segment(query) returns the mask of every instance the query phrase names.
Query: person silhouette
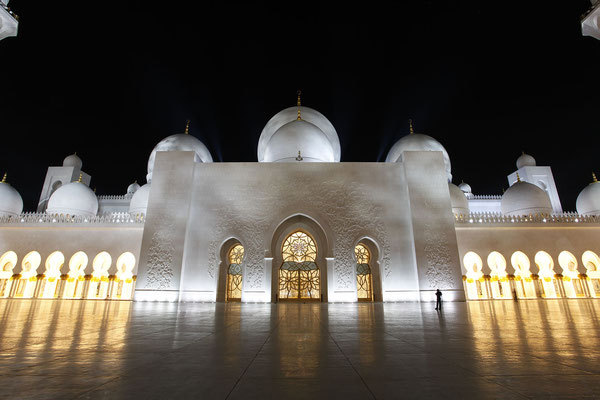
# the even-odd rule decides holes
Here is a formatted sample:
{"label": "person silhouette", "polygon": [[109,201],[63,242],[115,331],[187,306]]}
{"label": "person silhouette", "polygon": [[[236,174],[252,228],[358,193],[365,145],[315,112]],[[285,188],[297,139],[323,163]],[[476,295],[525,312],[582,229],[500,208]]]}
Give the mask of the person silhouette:
{"label": "person silhouette", "polygon": [[437,289],[435,294],[437,299],[436,300],[436,305],[435,310],[441,310],[441,304],[442,292],[438,289]]}

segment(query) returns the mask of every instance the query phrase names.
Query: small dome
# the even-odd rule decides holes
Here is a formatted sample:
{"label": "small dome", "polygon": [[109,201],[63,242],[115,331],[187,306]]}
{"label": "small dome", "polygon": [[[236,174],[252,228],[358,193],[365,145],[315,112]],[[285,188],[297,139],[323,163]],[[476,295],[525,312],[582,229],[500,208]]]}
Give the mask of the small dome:
{"label": "small dome", "polygon": [[135,182],[129,185],[127,189],[127,194],[132,194],[136,192],[140,187],[136,180]]}
{"label": "small dome", "polygon": [[17,190],[5,181],[6,175],[0,183],[0,217],[16,216],[22,213],[23,207],[23,202],[21,197]]}
{"label": "small dome", "polygon": [[457,215],[469,215],[469,205],[468,200],[463,191],[457,186],[450,182],[448,183],[452,210],[452,212]]}
{"label": "small dome", "polygon": [[94,192],[82,182],[76,181],[59,187],[51,196],[48,202],[46,213],[51,214],[59,214],[77,216],[86,216],[90,217],[96,215],[98,211],[98,201]]}
{"label": "small dome", "polygon": [[577,198],[576,203],[576,208],[578,213],[582,215],[600,215],[600,184],[594,174],[594,180],[581,191]]}
{"label": "small dome", "polygon": [[82,166],[82,161],[74,152],[74,154],[67,156],[63,161],[63,166],[66,167],[73,167],[76,169],[81,170]]}
{"label": "small dome", "polygon": [[517,169],[520,169],[524,167],[535,167],[536,165],[536,161],[532,156],[527,154],[523,152],[521,156],[517,159],[516,163]]}
{"label": "small dome", "polygon": [[528,182],[518,181],[511,186],[503,195],[501,201],[501,209],[503,214],[515,216],[522,215],[551,214],[553,211],[550,200],[546,192],[537,186]]}
{"label": "small dome", "polygon": [[467,194],[471,194],[472,192],[471,186],[468,184],[463,182],[457,186],[461,189],[463,193]]}
{"label": "small dome", "polygon": [[[274,115],[267,123],[264,128],[259,139],[257,150],[258,162],[272,162],[272,158],[276,152],[279,154],[281,149],[273,147],[274,144],[280,145],[284,140],[284,131],[278,133],[283,136],[274,142],[271,142],[273,135],[286,125],[291,130],[301,126],[303,124],[297,124],[290,127],[290,123],[297,121],[298,109],[301,113],[301,121],[310,124],[318,129],[316,137],[324,135],[329,144],[325,144],[327,151],[332,153],[320,157],[326,159],[322,161],[339,162],[341,157],[341,149],[339,139],[336,130],[328,119],[316,110],[304,106],[287,108]],[[316,160],[309,160],[310,154],[318,150],[304,140],[305,150],[302,148],[287,148],[284,154],[285,158],[291,157],[286,154],[294,151],[293,157],[294,161],[300,149],[303,158],[307,161],[318,161]],[[265,159],[268,151],[270,153],[269,160]],[[315,133],[315,129],[311,127],[310,132]],[[288,132],[292,137],[296,135]],[[320,138],[318,143],[323,143]]]}
{"label": "small dome", "polygon": [[147,183],[139,188],[135,193],[132,198],[130,203],[129,210],[130,214],[134,215],[139,214],[146,214],[151,184]]}
{"label": "small dome", "polygon": [[326,135],[318,127],[311,123],[303,120],[295,120],[280,127],[271,137],[265,149],[263,162],[288,162],[299,161],[299,151],[303,162],[334,162],[334,150]]}
{"label": "small dome", "polygon": [[176,134],[167,137],[159,142],[152,151],[148,161],[148,170],[147,181],[151,182],[156,154],[159,151],[191,151],[195,152],[195,162],[200,162],[205,163],[212,162],[213,160],[209,151],[205,145],[200,140],[193,136],[188,134]]}
{"label": "small dome", "polygon": [[401,161],[401,156],[404,151],[438,151],[442,152],[446,171],[449,183],[452,179],[450,158],[444,147],[435,139],[427,135],[415,133],[413,133],[403,137],[394,144],[387,155],[386,162],[396,162]]}

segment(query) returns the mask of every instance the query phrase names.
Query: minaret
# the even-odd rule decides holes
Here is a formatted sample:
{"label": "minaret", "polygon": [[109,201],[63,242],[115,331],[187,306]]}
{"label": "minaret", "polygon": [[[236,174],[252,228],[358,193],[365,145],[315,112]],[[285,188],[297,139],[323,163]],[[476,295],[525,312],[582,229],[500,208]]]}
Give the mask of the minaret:
{"label": "minaret", "polygon": [[600,40],[600,0],[591,0],[591,6],[588,11],[583,14],[581,19],[582,33],[583,36],[590,36]]}
{"label": "minaret", "polygon": [[8,6],[9,0],[0,0],[0,40],[1,40],[7,37],[11,37],[17,36],[18,24],[19,19],[17,15],[13,12],[12,12]]}

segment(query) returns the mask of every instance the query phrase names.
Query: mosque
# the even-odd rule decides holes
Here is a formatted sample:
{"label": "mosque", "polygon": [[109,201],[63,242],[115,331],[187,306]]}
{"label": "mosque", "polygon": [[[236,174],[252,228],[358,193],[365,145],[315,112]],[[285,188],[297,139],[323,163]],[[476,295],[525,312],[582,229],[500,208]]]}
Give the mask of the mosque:
{"label": "mosque", "polygon": [[278,112],[266,123],[258,141],[257,162],[213,162],[209,149],[186,129],[183,133],[168,136],[156,145],[148,158],[146,184],[131,183],[125,194],[99,196],[89,187],[91,176],[84,172],[81,158],[75,154],[66,157],[61,166],[49,166],[36,212],[23,212],[22,198],[5,177],[0,184],[0,298],[82,299],[189,302],[281,302],[433,301],[435,289],[442,289],[445,301],[492,299],[577,298],[600,297],[600,183],[595,179],[579,193],[576,212],[563,212],[550,166],[538,166],[532,156],[523,153],[516,161],[516,170],[507,177],[510,186],[502,196],[475,195],[468,184],[453,185],[450,158],[443,146],[431,136],[411,131],[392,146],[385,162],[340,162],[340,143],[335,128],[323,114],[301,104],[299,95],[297,105]]}

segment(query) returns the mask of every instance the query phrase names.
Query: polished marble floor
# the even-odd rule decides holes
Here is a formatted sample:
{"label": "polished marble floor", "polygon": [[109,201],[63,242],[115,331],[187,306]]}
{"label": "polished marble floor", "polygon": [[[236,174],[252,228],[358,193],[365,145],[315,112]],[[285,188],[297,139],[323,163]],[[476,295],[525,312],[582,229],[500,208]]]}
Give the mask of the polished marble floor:
{"label": "polished marble floor", "polygon": [[446,303],[440,314],[429,303],[359,304],[188,304],[34,300],[0,300],[0,398],[23,399],[182,399],[313,399],[508,398],[600,398],[600,300],[499,301],[494,302]]}

